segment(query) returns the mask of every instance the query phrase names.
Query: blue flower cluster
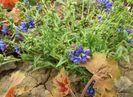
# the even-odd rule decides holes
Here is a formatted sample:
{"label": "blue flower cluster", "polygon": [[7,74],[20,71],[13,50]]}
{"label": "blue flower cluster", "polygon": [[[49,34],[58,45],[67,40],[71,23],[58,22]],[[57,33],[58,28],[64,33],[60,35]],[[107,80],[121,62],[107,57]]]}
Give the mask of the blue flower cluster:
{"label": "blue flower cluster", "polygon": [[131,29],[127,28],[125,29],[128,34],[130,34],[132,32]]}
{"label": "blue flower cluster", "polygon": [[82,62],[80,63],[85,63],[89,58],[90,60],[90,56],[88,56],[88,55],[90,51],[90,49],[84,50],[82,46],[77,47],[73,52],[72,50],[69,54],[71,61],[75,63],[76,64]]}
{"label": "blue flower cluster", "polygon": [[2,32],[5,34],[7,34],[9,30],[8,31],[8,27],[5,23],[2,27],[1,33]]}
{"label": "blue flower cluster", "polygon": [[34,19],[30,16],[28,18],[28,24],[30,29],[31,29],[35,27]]}
{"label": "blue flower cluster", "polygon": [[125,30],[128,34],[131,34],[132,33],[131,29],[127,28],[124,29],[120,28],[115,29],[119,32],[121,32]]}
{"label": "blue flower cluster", "polygon": [[133,44],[133,39],[132,37],[129,41],[130,44]]}
{"label": "blue flower cluster", "polygon": [[16,29],[19,31],[27,32],[29,28],[30,29],[31,29],[35,27],[34,19],[33,18],[29,16],[28,18],[28,22],[20,22],[20,23],[19,27],[18,25]]}
{"label": "blue flower cluster", "polygon": [[[4,41],[0,40],[0,49],[3,53],[7,47]],[[16,53],[20,54],[20,47],[16,46],[14,46],[14,49]]]}
{"label": "blue flower cluster", "polygon": [[[120,28],[115,29],[119,32],[126,31],[126,32],[129,36],[132,32],[132,30],[128,28],[126,28],[124,29]],[[129,41],[130,44],[133,44],[133,39],[132,37]]]}
{"label": "blue flower cluster", "polygon": [[113,9],[112,8],[113,3],[108,0],[97,0],[100,5],[104,7],[105,12],[109,12]]}
{"label": "blue flower cluster", "polygon": [[6,48],[4,41],[0,40],[0,50],[3,52]]}
{"label": "blue flower cluster", "polygon": [[[16,30],[19,31],[27,32],[29,28],[30,29],[31,29],[35,27],[35,23],[33,18],[30,16],[28,18],[28,22],[20,22],[19,26],[16,27]],[[7,24],[3,24],[2,27],[2,29],[0,30],[3,34],[7,34],[9,32],[8,25]],[[3,40],[0,40],[0,51],[4,52],[5,50],[6,48],[7,50],[7,46]],[[20,54],[20,47],[18,46],[13,46],[14,50],[14,52],[17,52],[15,53]],[[21,36],[19,32],[16,32],[15,34],[15,38],[19,38],[19,40]]]}
{"label": "blue flower cluster", "polygon": [[87,94],[91,97],[93,97],[95,95],[96,89],[94,88],[93,87],[95,83],[95,81],[92,81],[92,82],[88,88],[86,92],[86,94]]}
{"label": "blue flower cluster", "polygon": [[16,29],[19,31],[27,32],[28,28],[28,23],[26,22],[20,22],[20,23],[19,27],[18,25]]}

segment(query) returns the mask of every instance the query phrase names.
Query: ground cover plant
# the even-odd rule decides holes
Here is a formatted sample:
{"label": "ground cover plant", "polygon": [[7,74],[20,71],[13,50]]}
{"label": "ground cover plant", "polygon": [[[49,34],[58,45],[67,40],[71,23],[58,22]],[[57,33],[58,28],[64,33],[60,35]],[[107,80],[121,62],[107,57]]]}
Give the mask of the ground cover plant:
{"label": "ground cover plant", "polygon": [[[132,0],[127,0],[126,2],[128,6],[125,6],[125,1],[121,0],[79,0],[40,0],[34,1],[28,0],[24,0],[19,1],[15,0],[14,2],[9,0],[10,2],[5,3],[1,1],[0,2],[2,4],[0,8],[0,61],[1,65],[5,65],[12,62],[28,62],[33,65],[34,69],[44,68],[57,69],[61,71],[54,82],[59,89],[64,92],[59,97],[66,96],[70,90],[73,97],[75,97],[70,87],[69,77],[63,72],[67,71],[70,74],[75,74],[79,76],[81,80],[84,84],[88,83],[83,90],[80,97],[82,97],[87,94],[91,97],[106,97],[108,94],[108,97],[116,97],[114,91],[108,93],[106,90],[111,87],[106,84],[103,90],[99,90],[98,84],[102,83],[98,79],[112,84],[112,80],[116,80],[119,74],[119,70],[115,70],[114,68],[117,68],[117,63],[114,61],[125,60],[130,65],[129,55],[132,51],[133,39],[132,27],[133,21]],[[57,91],[53,93],[53,97],[59,95]],[[111,73],[111,79],[107,76]],[[59,82],[58,79],[60,79],[64,82]],[[108,70],[113,67],[112,71]],[[63,80],[67,80],[66,84]],[[114,71],[118,74],[113,74]],[[64,78],[59,77],[64,75]],[[90,75],[93,77],[89,79]],[[65,86],[67,83],[67,87]],[[99,92],[100,94],[96,93]],[[63,86],[60,85],[63,84]]]}

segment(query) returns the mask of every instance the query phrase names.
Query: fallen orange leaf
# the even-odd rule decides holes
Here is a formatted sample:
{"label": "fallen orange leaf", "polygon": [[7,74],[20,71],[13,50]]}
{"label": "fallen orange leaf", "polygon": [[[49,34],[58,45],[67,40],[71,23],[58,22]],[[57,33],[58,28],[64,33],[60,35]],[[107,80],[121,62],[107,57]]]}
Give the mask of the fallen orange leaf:
{"label": "fallen orange leaf", "polygon": [[14,91],[16,87],[11,87],[8,91],[5,97],[15,97],[13,96],[14,92]]}
{"label": "fallen orange leaf", "polygon": [[65,72],[65,70],[66,69],[62,68],[58,75],[57,75],[53,81],[55,87],[57,91],[62,97],[67,95],[69,93],[70,81],[68,77]]}
{"label": "fallen orange leaf", "polygon": [[1,3],[4,7],[5,8],[13,9],[12,8],[14,7],[18,0],[0,0],[0,5]]}
{"label": "fallen orange leaf", "polygon": [[70,88],[70,81],[67,74],[66,73],[64,68],[62,68],[58,74],[53,80],[52,88],[49,95],[45,96],[48,97],[64,97],[70,93],[71,93],[72,97],[76,97],[75,96],[73,92]]}

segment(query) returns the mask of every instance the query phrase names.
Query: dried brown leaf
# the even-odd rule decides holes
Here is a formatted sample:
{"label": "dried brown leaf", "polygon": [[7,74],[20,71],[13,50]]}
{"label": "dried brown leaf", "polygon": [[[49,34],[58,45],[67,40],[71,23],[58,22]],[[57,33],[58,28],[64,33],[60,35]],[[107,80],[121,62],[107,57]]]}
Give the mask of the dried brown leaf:
{"label": "dried brown leaf", "polygon": [[63,97],[67,95],[69,93],[70,89],[69,90],[70,85],[70,81],[66,73],[65,74],[65,70],[66,69],[62,68],[58,75],[55,77],[53,81],[55,88],[53,89],[54,95],[57,95],[57,97]]}
{"label": "dried brown leaf", "polygon": [[[114,84],[114,80],[118,79],[120,77],[120,73],[117,62],[114,60],[110,58],[106,58],[108,57],[104,54],[102,53],[94,53],[92,59],[90,60],[85,64],[81,64],[82,67],[84,67],[93,74],[93,78],[96,82],[97,83],[93,86],[97,89],[97,93],[101,95],[102,97],[106,97],[106,96],[102,96],[103,94],[104,95],[108,93],[108,91],[110,91],[110,95],[114,95],[114,91],[115,92],[113,88]],[[114,96],[108,96],[109,97],[116,97]],[[96,97],[98,97],[97,95]]]}
{"label": "dried brown leaf", "polygon": [[12,11],[7,13],[8,18],[9,17],[12,17],[14,21],[14,23],[18,23],[19,22],[21,18],[20,19],[21,13],[21,11],[19,9],[15,8],[13,8]]}
{"label": "dried brown leaf", "polygon": [[5,93],[5,97],[13,97],[14,91],[17,85],[20,84],[25,77],[25,73],[18,71],[14,73],[13,73],[11,77],[11,81],[12,81],[11,85],[8,90],[6,94]]}

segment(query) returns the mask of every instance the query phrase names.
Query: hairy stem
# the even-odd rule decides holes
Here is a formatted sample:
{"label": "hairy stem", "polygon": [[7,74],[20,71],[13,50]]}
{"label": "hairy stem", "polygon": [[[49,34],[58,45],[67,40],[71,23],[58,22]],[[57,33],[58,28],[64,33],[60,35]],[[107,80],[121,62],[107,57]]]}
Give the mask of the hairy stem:
{"label": "hairy stem", "polygon": [[93,75],[86,85],[81,94],[80,97],[84,97],[85,93],[86,93],[87,89],[90,85],[92,82],[93,80],[94,82],[94,77]]}

